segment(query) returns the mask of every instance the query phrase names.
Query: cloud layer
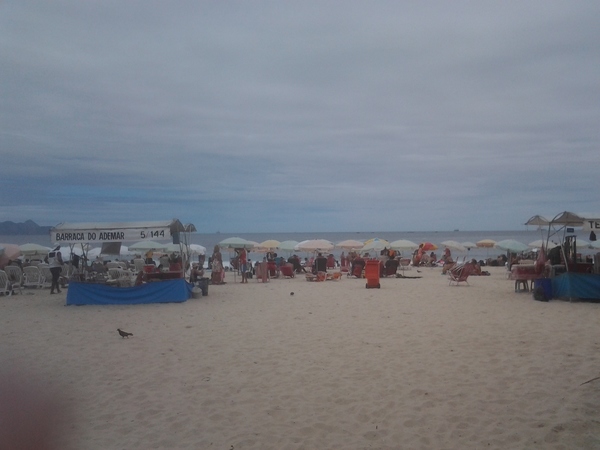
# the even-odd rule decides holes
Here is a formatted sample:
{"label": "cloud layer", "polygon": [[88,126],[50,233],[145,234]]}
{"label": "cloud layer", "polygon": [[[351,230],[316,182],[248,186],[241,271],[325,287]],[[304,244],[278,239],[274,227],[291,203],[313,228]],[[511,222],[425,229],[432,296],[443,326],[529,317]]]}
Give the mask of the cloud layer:
{"label": "cloud layer", "polygon": [[5,221],[32,219],[41,224],[92,220],[103,221],[161,220],[176,217],[204,231],[320,231],[492,229],[516,229],[533,214],[599,210],[597,188],[600,109],[599,3],[534,1],[515,4],[467,2],[302,2],[295,4],[276,2],[53,2],[46,4],[8,1],[0,5],[0,119],[0,143],[4,160],[0,168],[0,203]]}

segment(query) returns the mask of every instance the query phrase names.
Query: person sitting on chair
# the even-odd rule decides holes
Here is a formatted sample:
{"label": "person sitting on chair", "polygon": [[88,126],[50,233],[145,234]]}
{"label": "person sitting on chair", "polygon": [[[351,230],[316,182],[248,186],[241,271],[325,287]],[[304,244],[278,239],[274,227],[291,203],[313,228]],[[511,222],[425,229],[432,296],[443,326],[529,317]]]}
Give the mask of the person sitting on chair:
{"label": "person sitting on chair", "polygon": [[326,272],[327,270],[327,258],[326,258],[321,254],[323,253],[318,253],[318,255],[314,262],[313,273],[315,274],[318,272]]}

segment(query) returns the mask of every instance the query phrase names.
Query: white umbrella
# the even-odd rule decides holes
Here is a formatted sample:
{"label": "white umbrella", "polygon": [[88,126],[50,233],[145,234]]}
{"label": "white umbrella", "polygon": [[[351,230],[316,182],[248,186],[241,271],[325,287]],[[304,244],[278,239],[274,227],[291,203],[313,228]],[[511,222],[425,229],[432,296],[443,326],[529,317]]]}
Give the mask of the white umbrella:
{"label": "white umbrella", "polygon": [[590,248],[591,245],[588,241],[581,239],[578,238],[576,241],[577,248]]}
{"label": "white umbrella", "polygon": [[350,239],[351,240],[345,240],[340,242],[335,245],[335,247],[347,250],[360,249],[364,246],[364,242]]}
{"label": "white umbrella", "polygon": [[507,239],[498,242],[495,244],[495,248],[516,253],[525,251],[529,249],[528,245],[522,243],[513,239]]}
{"label": "white umbrella", "polygon": [[554,248],[558,245],[550,241],[547,244],[545,240],[540,239],[529,243],[528,246],[531,248],[538,249],[542,247],[542,246],[546,247],[547,246],[546,250]]}
{"label": "white umbrella", "polygon": [[391,248],[390,244],[387,240],[379,238],[372,238],[374,239],[367,240],[364,245],[360,250],[362,252],[369,252],[373,251],[377,252],[387,248],[387,249]]}
{"label": "white umbrella", "polygon": [[160,252],[165,250],[167,244],[157,242],[148,240],[143,240],[145,241],[140,241],[129,246],[129,251],[140,252],[155,251]]}
{"label": "white umbrella", "polygon": [[166,243],[162,251],[166,253],[178,253],[182,250],[180,249],[183,247],[185,250],[185,246],[184,246],[181,247],[180,244],[178,244],[168,243],[167,245]]}
{"label": "white umbrella", "polygon": [[195,256],[201,255],[205,255],[206,253],[206,249],[204,246],[197,244],[190,244],[189,247],[190,251],[190,255]]}
{"label": "white umbrella", "polygon": [[402,251],[410,251],[414,250],[418,248],[418,244],[414,243],[413,241],[402,239],[398,240],[397,240],[390,243],[390,247],[395,250]]}
{"label": "white umbrella", "polygon": [[101,255],[101,247],[96,247],[91,249],[87,252],[88,259],[89,258],[95,258]]}
{"label": "white umbrella", "polygon": [[295,250],[299,251],[312,252],[323,252],[323,251],[327,252],[333,250],[334,246],[332,242],[322,239],[314,239],[308,240],[303,241],[296,245]]}
{"label": "white umbrella", "polygon": [[249,241],[245,239],[237,237],[232,237],[224,240],[219,243],[219,247],[226,249],[232,249],[239,248],[252,249],[257,243]]}
{"label": "white umbrella", "polygon": [[298,245],[298,241],[292,240],[287,240],[282,242],[281,242],[277,248],[281,250],[289,252],[293,252],[295,249],[296,245]]}
{"label": "white umbrella", "polygon": [[600,249],[600,241],[595,241],[590,244],[590,246],[591,248],[596,249]]}
{"label": "white umbrella", "polygon": [[27,258],[42,258],[48,255],[51,250],[51,248],[37,244],[33,243],[27,243],[19,246],[22,255]]}
{"label": "white umbrella", "polygon": [[441,246],[442,245],[450,249],[456,250],[462,252],[467,251],[467,247],[466,247],[462,244],[456,241],[452,240],[448,240],[441,242]]}
{"label": "white umbrella", "polygon": [[477,244],[474,243],[469,241],[467,241],[460,244],[468,250],[471,250],[469,249],[473,248],[477,247]]}

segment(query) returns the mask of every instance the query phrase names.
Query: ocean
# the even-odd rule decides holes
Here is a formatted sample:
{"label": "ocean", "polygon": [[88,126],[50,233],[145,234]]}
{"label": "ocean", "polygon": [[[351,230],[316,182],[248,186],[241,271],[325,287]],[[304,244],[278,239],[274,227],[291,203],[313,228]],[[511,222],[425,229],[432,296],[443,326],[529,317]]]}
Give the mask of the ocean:
{"label": "ocean", "polygon": [[[437,231],[421,232],[417,231],[405,232],[339,232],[305,233],[300,232],[282,233],[241,233],[234,236],[258,242],[262,242],[268,239],[274,239],[279,241],[294,240],[299,242],[308,239],[325,239],[335,243],[350,239],[362,241],[377,237],[392,241],[400,239],[407,239],[416,243],[425,242],[431,242],[441,247],[436,253],[440,256],[443,249],[441,242],[448,240],[463,242],[469,241],[474,243],[483,239],[492,239],[496,241],[507,239],[514,239],[526,244],[539,239],[545,238],[547,229],[542,235],[542,230],[525,229],[509,231]],[[211,254],[214,247],[221,241],[235,235],[223,233],[194,233],[190,235],[191,243],[200,244],[207,248],[207,255]],[[16,244],[35,243],[47,246],[52,246],[49,235],[13,235],[9,236],[0,236],[0,242]],[[467,253],[451,252],[459,256],[467,256],[471,258],[482,259],[497,256],[505,252],[492,248],[473,248]],[[580,239],[588,240],[589,234],[577,229],[574,234]],[[250,252],[250,259],[257,259],[261,254]],[[562,237],[562,233],[551,239],[558,243]],[[335,249],[332,253],[337,257],[343,250]],[[581,249],[583,253],[598,251]],[[307,256],[302,254],[298,251],[299,256]],[[405,256],[409,252],[404,252]]]}

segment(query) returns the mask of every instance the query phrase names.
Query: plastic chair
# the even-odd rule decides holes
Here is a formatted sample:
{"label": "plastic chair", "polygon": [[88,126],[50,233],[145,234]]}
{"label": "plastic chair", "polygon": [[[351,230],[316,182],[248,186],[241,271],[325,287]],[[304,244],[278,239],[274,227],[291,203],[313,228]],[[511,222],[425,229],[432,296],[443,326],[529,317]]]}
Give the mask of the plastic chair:
{"label": "plastic chair", "polygon": [[293,266],[292,264],[285,264],[280,267],[280,272],[282,277],[287,278],[294,278],[295,276]]}

